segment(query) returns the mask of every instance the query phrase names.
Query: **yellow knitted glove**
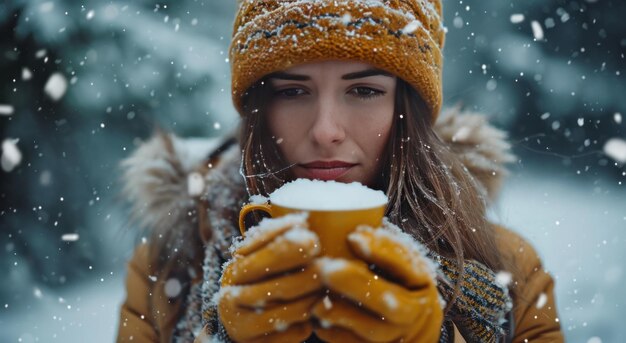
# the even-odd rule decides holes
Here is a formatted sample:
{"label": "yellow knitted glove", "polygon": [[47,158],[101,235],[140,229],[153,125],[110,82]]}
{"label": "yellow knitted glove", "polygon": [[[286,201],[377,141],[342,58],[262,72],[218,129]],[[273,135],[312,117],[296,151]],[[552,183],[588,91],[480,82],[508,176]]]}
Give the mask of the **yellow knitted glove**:
{"label": "yellow knitted glove", "polygon": [[[320,258],[316,261],[324,284],[330,291],[329,297],[317,302],[313,310],[313,314],[318,320],[319,326],[314,329],[318,337],[328,342],[438,342],[443,317],[442,306],[440,301],[433,270],[423,252],[412,238],[398,229],[360,227],[348,237],[349,245],[358,259],[354,260]],[[375,273],[368,266],[380,273]]]}
{"label": "yellow knitted glove", "polygon": [[305,215],[290,215],[275,219],[264,219],[257,227],[249,229],[245,238],[242,242],[233,247],[233,258],[225,268],[218,297],[218,307],[219,317],[231,339],[240,342],[301,342],[311,335],[313,328],[310,318],[312,306],[322,297],[322,286],[316,266],[311,263],[320,252],[319,241],[316,234],[308,230]]}

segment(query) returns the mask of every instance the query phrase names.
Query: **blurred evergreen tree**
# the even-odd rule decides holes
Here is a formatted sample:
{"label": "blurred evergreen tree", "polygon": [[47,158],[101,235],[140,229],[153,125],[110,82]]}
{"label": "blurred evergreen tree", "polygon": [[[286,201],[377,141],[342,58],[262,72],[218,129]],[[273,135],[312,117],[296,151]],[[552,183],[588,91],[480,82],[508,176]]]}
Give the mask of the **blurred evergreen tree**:
{"label": "blurred evergreen tree", "polygon": [[[90,278],[106,277],[124,263],[136,232],[132,229],[127,237],[123,201],[119,196],[117,162],[132,151],[137,143],[159,126],[185,136],[210,136],[219,134],[237,123],[228,94],[229,78],[227,52],[235,4],[229,1],[136,1],[131,3],[98,1],[81,4],[71,1],[26,1],[17,0],[0,3],[0,105],[12,105],[13,114],[0,116],[0,139],[18,138],[17,146],[23,155],[22,163],[10,172],[1,171],[0,194],[0,246],[4,247],[0,267],[8,273],[0,287],[0,302],[26,304],[33,299],[33,288],[58,287]],[[46,85],[54,74],[56,78],[66,82],[68,87],[59,100],[45,92]],[[61,238],[67,233],[78,234],[78,240],[69,242]],[[56,90],[63,90],[57,82]]]}
{"label": "blurred evergreen tree", "polygon": [[494,1],[446,3],[444,7],[448,30],[444,72],[444,95],[448,104],[462,103],[466,108],[489,114],[494,122],[507,129],[522,164],[546,166],[568,173],[582,171],[593,177],[610,175],[623,181],[625,168],[603,154],[603,145],[609,138],[625,136],[625,124],[614,119],[624,115],[626,107],[626,82],[624,82],[626,41],[623,35],[626,25],[616,13],[626,13],[626,1],[559,1],[533,1]]}

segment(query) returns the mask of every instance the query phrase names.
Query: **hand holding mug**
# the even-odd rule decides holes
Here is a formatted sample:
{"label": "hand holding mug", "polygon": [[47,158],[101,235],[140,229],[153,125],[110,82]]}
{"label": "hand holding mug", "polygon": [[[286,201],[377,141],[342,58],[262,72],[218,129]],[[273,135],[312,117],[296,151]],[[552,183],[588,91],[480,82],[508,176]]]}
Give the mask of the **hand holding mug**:
{"label": "hand holding mug", "polygon": [[[430,266],[423,250],[416,241],[398,228],[387,223],[386,228],[376,229],[369,227],[361,227],[349,235],[348,242],[357,259],[321,258],[316,261],[324,286],[330,290],[330,296],[314,305],[313,314],[321,325],[315,329],[315,334],[326,342],[438,342],[443,314],[433,270]],[[376,272],[370,267],[375,266]]]}
{"label": "hand holding mug", "polygon": [[[258,204],[245,206],[240,213],[240,228],[246,236],[245,243],[236,250],[238,257],[226,268],[222,285],[236,288],[224,291],[226,295],[220,303],[220,316],[231,338],[244,341],[254,339],[290,341],[303,341],[314,331],[323,340],[331,342],[388,342],[398,340],[406,341],[435,342],[438,338],[443,316],[435,281],[427,260],[418,243],[399,229],[388,223],[384,229],[374,229],[382,226],[387,199],[382,192],[372,190],[364,186],[300,180],[299,184],[284,186],[270,196],[271,204]],[[300,216],[302,221],[287,229],[278,224],[271,230],[245,229],[243,219],[251,210],[262,210],[277,218],[267,222],[272,223]],[[369,269],[373,264],[385,278]],[[266,281],[268,272],[277,275]],[[295,267],[296,273],[284,274]],[[295,233],[308,226],[307,232]],[[320,290],[329,290],[327,296]]]}
{"label": "hand holding mug", "polygon": [[312,305],[322,297],[322,286],[315,266],[311,263],[320,252],[318,235],[307,229],[306,214],[293,214],[277,219],[265,219],[256,227],[250,229],[245,239],[234,247],[233,258],[225,268],[222,278],[218,307],[219,317],[230,337],[237,342],[301,342],[311,335],[313,328],[310,318]]}

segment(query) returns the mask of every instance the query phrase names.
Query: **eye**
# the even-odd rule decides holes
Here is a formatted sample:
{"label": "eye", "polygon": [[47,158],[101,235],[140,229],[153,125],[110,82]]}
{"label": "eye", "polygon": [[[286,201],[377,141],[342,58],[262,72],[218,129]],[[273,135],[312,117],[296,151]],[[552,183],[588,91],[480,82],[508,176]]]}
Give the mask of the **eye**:
{"label": "eye", "polygon": [[378,90],[373,88],[360,86],[361,87],[356,87],[348,92],[360,98],[365,99],[369,99],[386,94],[386,92]]}
{"label": "eye", "polygon": [[284,89],[281,89],[274,92],[274,95],[278,97],[287,98],[294,98],[306,94],[305,90],[301,88],[288,88]]}

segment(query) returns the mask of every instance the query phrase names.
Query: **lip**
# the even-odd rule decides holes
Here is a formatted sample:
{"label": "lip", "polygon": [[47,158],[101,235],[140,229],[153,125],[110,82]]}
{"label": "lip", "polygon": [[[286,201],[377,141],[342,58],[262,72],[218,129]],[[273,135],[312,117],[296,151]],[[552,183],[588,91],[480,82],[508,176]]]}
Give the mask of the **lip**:
{"label": "lip", "polygon": [[303,170],[306,178],[313,179],[323,180],[324,181],[335,180],[346,174],[349,170],[353,168],[357,164],[341,161],[315,161],[300,165]]}

